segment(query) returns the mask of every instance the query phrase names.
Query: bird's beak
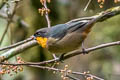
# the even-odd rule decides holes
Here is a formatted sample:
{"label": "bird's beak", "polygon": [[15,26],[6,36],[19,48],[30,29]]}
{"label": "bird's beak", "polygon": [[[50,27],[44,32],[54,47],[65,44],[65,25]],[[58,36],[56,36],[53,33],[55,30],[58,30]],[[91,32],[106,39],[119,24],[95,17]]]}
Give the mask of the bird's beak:
{"label": "bird's beak", "polygon": [[38,43],[39,44],[44,48],[46,48],[48,38],[44,37],[36,37],[36,39]]}

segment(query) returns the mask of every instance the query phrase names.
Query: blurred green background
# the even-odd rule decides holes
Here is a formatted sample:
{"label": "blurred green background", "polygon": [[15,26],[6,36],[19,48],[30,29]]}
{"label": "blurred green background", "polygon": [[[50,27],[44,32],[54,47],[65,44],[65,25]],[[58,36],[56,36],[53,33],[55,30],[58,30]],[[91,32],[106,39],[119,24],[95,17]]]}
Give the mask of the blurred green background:
{"label": "blurred green background", "polygon": [[[59,65],[58,68],[64,68],[65,64],[69,65],[69,69],[76,71],[84,72],[85,71],[90,71],[90,73],[102,78],[106,80],[120,80],[120,46],[113,46],[115,47],[111,47],[98,50],[86,55],[79,55],[69,59]],[[36,30],[41,28],[43,27],[47,27],[47,23],[45,17],[40,15],[37,10],[42,7],[41,3],[37,0],[25,0],[21,1],[17,9],[17,11],[16,15],[20,17],[20,19],[24,20],[29,26],[28,27],[22,26],[17,23],[11,23],[9,27],[10,31],[11,29],[11,35],[9,29],[5,37],[1,47],[11,44],[10,35],[12,36],[12,40],[14,43],[25,39],[32,35]],[[92,0],[87,10],[88,11],[84,11],[84,7],[85,7],[88,1],[89,0],[51,0],[51,4],[47,4],[51,11],[51,13],[49,14],[51,22],[52,25],[61,24],[59,23],[64,23],[72,19],[78,18],[82,17],[95,15],[95,14],[112,7],[120,5],[120,3],[115,4],[113,0],[105,0],[105,3],[103,8],[99,8],[99,3],[98,5],[97,0]],[[86,48],[95,46],[104,43],[115,41],[119,41],[120,39],[119,35],[120,33],[120,15],[114,17],[103,22],[97,23],[93,28],[91,32],[85,41],[85,46]],[[24,71],[19,73],[12,76],[7,75],[1,76],[1,80],[62,80],[61,76],[62,75],[58,73],[54,75],[52,71],[44,70],[43,70],[36,68],[24,67]],[[23,52],[19,55],[16,56],[21,56],[23,60],[27,61],[38,62],[50,59],[52,59],[52,54],[47,52],[44,48],[43,50],[40,46],[36,46]],[[0,18],[0,37],[1,37],[3,33],[7,23],[5,19]],[[10,59],[10,62],[15,61],[15,57]],[[76,77],[83,79],[81,80],[86,80],[80,76]],[[1,7],[2,1],[1,0],[0,3],[1,1],[0,5]]]}

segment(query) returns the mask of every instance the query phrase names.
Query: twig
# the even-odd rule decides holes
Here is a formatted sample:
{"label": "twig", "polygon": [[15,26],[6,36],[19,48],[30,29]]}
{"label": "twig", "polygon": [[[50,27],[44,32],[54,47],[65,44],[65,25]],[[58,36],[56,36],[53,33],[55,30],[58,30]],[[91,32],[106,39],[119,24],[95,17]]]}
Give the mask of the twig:
{"label": "twig", "polygon": [[13,42],[13,38],[12,33],[13,35],[12,27],[9,28],[9,33],[10,43],[12,46]]}
{"label": "twig", "polygon": [[[51,67],[41,66],[34,65],[30,65],[28,66],[35,67],[43,69],[52,70],[57,72],[61,72],[62,70],[63,69],[59,69]],[[79,75],[92,77],[99,80],[105,80],[103,79],[98,77],[91,74],[85,74],[80,72],[76,72],[72,71],[71,74],[75,74]],[[76,80],[78,80],[77,77]],[[75,78],[74,77],[74,79],[75,79]]]}
{"label": "twig", "polygon": [[[0,48],[0,51],[8,49],[13,48],[22,44],[31,40],[29,39],[31,38],[25,40],[14,44],[6,47]],[[0,17],[4,18],[5,19],[9,20],[9,19],[6,14],[0,11]],[[29,25],[21,19],[19,21],[22,26],[28,27]],[[14,22],[18,21],[19,17],[14,15],[14,19],[13,17],[11,21]],[[5,29],[5,33],[6,32],[7,29]],[[4,33],[3,33],[4,36],[6,34]],[[8,28],[8,27],[9,26],[5,27]],[[2,37],[1,39],[3,39]],[[7,25],[8,25],[8,24],[7,23]],[[1,41],[2,43],[2,40]]]}
{"label": "twig", "polygon": [[5,35],[7,32],[9,26],[9,22],[8,22],[6,27],[0,40],[0,47],[1,45]]}
{"label": "twig", "polygon": [[66,75],[66,77],[68,77],[73,80],[81,80],[79,79],[69,75]]}
{"label": "twig", "polygon": [[89,5],[92,0],[89,0],[87,4],[84,9],[84,11],[86,11]]}
{"label": "twig", "polygon": [[[37,44],[38,43],[34,40],[32,41],[31,41],[22,45],[21,45],[6,52],[1,55],[0,54],[1,58],[3,55],[5,57],[4,60],[8,59],[18,54],[28,48],[33,46]],[[113,42],[99,45],[91,48],[85,49],[85,51],[89,53],[90,52],[100,49],[107,47],[118,45],[120,45],[120,41],[116,41],[118,42]],[[65,55],[63,59],[64,60],[68,59],[74,56],[79,55],[83,53],[84,52],[80,50],[76,50],[74,51],[73,51]],[[38,64],[45,64],[52,63],[60,60],[59,59],[59,58],[55,59],[54,59],[46,61],[36,63],[36,64],[40,63]]]}
{"label": "twig", "polygon": [[[5,59],[7,59],[18,54],[24,50],[26,50],[23,48],[27,48],[28,43],[29,45],[29,47],[33,46],[34,42],[31,44],[29,44],[29,43],[30,42],[26,43],[17,47],[6,52],[1,55],[1,56],[5,56]],[[120,41],[116,41],[118,42],[113,42],[99,45],[98,46],[86,49],[85,50],[86,52],[90,52],[95,50],[107,47],[118,45],[120,45]],[[120,13],[120,6],[116,7],[111,9],[109,9],[106,11],[103,12],[107,12],[111,13],[106,16],[104,14],[101,20],[100,18],[100,21],[105,20],[108,18],[111,18],[109,17],[114,16]],[[72,57],[83,53],[84,52],[80,50],[77,50],[73,51],[65,55],[64,60]],[[45,64],[45,62],[47,62],[51,63],[58,60],[59,59],[53,59],[55,60],[50,61],[52,60],[48,61],[46,61],[40,64]],[[89,25],[88,23],[87,25]]]}
{"label": "twig", "polygon": [[[29,25],[24,21],[17,16],[15,14],[12,20],[12,22],[15,22],[19,20],[20,24],[23,26],[28,27]],[[8,19],[7,15],[4,13],[0,11],[0,17],[4,19]]]}
{"label": "twig", "polygon": [[0,6],[0,10],[5,4],[4,0],[1,0]]}
{"label": "twig", "polygon": [[[48,12],[46,10],[46,12],[45,16],[48,24],[48,28],[52,27],[51,26],[51,25]],[[46,0],[44,0],[44,4],[43,4],[45,9],[48,9],[46,4]]]}
{"label": "twig", "polygon": [[[20,24],[26,27],[30,26],[29,25],[17,16],[15,14],[12,20],[14,22],[18,21],[18,18],[20,20]],[[0,17],[4,19],[7,19],[8,21],[8,16],[4,13],[1,11],[0,12]]]}
{"label": "twig", "polygon": [[[23,65],[24,66],[37,67],[38,68],[50,70],[58,72],[62,72],[61,71],[65,72],[66,70],[65,71],[61,69],[58,69],[53,67],[41,66],[39,64],[29,63],[7,63],[1,62],[0,65],[6,65],[19,66]],[[69,71],[69,73],[77,75],[87,76],[92,77],[99,80],[105,80],[103,79],[91,74],[87,74],[80,72],[71,71],[70,73]],[[74,80],[81,80],[76,78],[71,77],[68,75],[65,76],[67,77],[68,76]]]}
{"label": "twig", "polygon": [[[2,36],[0,41],[0,46],[2,42],[7,31],[9,26],[9,25],[12,21],[15,22],[18,21],[19,18],[17,16],[15,16],[16,10],[18,3],[17,1],[14,7],[12,14],[9,14],[8,15],[0,11],[0,17],[4,18],[5,19],[8,20],[8,22],[6,28]],[[29,38],[23,41],[14,44],[6,47],[0,48],[0,51],[8,49],[13,48],[15,47],[18,46],[26,42],[33,40],[31,38]],[[28,27],[28,24],[23,21],[23,20],[20,20],[20,24],[26,27]],[[15,17],[13,17],[14,15]],[[9,15],[9,16],[8,16]]]}
{"label": "twig", "polygon": [[[118,42],[112,42],[103,44],[90,48],[83,50],[88,53],[93,51],[107,47],[118,45],[120,45],[120,41],[116,41]],[[65,59],[71,58],[72,57],[83,53],[84,52],[80,50],[77,50],[73,51],[67,54],[64,58]]]}
{"label": "twig", "polygon": [[7,14],[6,14],[1,11],[0,12],[0,17],[4,19],[8,19],[8,18]]}
{"label": "twig", "polygon": [[8,20],[7,18],[8,22],[6,28],[2,36],[0,41],[0,45],[1,45],[6,33],[7,33],[7,31],[11,22],[12,22],[12,19],[15,13],[16,13],[16,10],[18,3],[17,1],[16,3],[13,10],[12,14],[8,14]]}
{"label": "twig", "polygon": [[101,80],[105,80],[101,78],[91,74],[86,74],[79,72],[72,72],[73,74],[80,75],[84,75],[94,77],[96,79]]}

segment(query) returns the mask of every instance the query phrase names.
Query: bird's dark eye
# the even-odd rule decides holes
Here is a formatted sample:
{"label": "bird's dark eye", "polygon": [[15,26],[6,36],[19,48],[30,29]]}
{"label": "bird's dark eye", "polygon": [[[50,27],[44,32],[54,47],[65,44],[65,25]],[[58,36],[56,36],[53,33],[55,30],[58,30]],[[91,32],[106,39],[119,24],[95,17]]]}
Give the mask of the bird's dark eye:
{"label": "bird's dark eye", "polygon": [[48,28],[43,28],[38,30],[37,30],[34,35],[36,37],[46,37],[47,35]]}
{"label": "bird's dark eye", "polygon": [[37,32],[33,35],[36,37],[45,37],[45,32],[41,31]]}

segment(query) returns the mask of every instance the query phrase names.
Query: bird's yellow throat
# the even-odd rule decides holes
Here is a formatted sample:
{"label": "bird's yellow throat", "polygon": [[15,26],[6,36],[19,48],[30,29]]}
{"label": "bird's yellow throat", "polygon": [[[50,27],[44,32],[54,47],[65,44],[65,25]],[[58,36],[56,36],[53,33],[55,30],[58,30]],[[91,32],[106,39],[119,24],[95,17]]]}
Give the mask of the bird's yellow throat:
{"label": "bird's yellow throat", "polygon": [[36,37],[37,42],[44,48],[46,48],[47,42],[48,39],[44,37]]}

